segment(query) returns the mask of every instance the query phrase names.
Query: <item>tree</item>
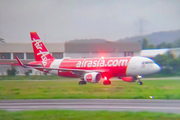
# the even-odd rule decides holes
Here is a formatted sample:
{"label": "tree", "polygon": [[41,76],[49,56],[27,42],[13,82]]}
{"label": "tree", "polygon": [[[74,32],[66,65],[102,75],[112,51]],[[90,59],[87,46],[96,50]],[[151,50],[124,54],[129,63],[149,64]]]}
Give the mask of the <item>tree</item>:
{"label": "tree", "polygon": [[170,57],[166,54],[162,55],[157,55],[154,59],[154,61],[160,65],[161,66],[168,66],[168,62],[169,62],[171,58],[168,58]]}
{"label": "tree", "polygon": [[156,45],[152,44],[151,44],[146,47],[149,49],[155,49],[156,47]]}
{"label": "tree", "polygon": [[180,59],[171,59],[173,60],[169,61],[169,67],[170,65],[173,69],[173,70],[177,71],[180,70]]}
{"label": "tree", "polygon": [[166,47],[169,48],[174,48],[176,46],[172,43],[168,43]]}
{"label": "tree", "polygon": [[168,45],[167,42],[164,42],[158,45],[157,44],[157,48],[167,48]]}
{"label": "tree", "polygon": [[172,51],[168,52],[168,54],[169,58],[176,59],[177,57],[175,53],[173,52],[175,51]]}
{"label": "tree", "polygon": [[159,64],[162,68],[162,69],[161,73],[166,74],[179,74],[180,70],[180,58],[177,58],[173,52],[169,52],[168,54],[161,55],[157,55],[154,59],[155,62]]}
{"label": "tree", "polygon": [[176,47],[180,47],[180,37],[178,40],[174,41],[174,46]]}
{"label": "tree", "polygon": [[12,70],[8,69],[7,71],[7,75],[10,76],[15,76],[17,71],[16,70],[15,68],[12,68]]}
{"label": "tree", "polygon": [[146,38],[145,37],[142,41],[142,49],[147,49],[148,48],[149,40]]}

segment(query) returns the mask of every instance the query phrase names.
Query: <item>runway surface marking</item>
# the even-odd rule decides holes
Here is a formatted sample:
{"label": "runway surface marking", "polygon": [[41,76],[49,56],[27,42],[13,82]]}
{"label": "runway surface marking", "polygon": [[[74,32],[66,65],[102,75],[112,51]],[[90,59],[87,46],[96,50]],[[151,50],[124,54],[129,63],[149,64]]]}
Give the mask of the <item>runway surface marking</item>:
{"label": "runway surface marking", "polygon": [[36,110],[55,109],[63,109],[82,110],[102,110],[121,111],[147,111],[158,112],[175,113],[179,113],[180,115],[180,101],[178,100],[158,100],[150,99],[152,100],[142,99],[95,99],[45,99],[41,100],[0,100],[0,109],[11,110],[9,111],[29,110]]}

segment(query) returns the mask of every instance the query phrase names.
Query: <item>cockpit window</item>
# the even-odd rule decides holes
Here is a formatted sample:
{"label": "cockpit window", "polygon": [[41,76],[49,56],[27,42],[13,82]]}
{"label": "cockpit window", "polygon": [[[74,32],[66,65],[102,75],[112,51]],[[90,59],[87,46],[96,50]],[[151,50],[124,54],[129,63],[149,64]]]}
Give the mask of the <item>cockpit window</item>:
{"label": "cockpit window", "polygon": [[145,61],[147,62],[142,62],[142,64],[153,64],[155,62],[151,61]]}
{"label": "cockpit window", "polygon": [[148,61],[147,64],[153,64],[155,62],[151,61]]}

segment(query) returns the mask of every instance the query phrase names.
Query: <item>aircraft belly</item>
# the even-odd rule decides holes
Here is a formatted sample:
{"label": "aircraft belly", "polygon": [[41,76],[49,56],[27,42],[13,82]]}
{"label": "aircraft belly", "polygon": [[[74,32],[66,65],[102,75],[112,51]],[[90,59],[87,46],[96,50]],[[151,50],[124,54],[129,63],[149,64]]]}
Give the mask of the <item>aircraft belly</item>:
{"label": "aircraft belly", "polygon": [[54,75],[58,75],[58,70],[53,70],[49,71],[49,73]]}

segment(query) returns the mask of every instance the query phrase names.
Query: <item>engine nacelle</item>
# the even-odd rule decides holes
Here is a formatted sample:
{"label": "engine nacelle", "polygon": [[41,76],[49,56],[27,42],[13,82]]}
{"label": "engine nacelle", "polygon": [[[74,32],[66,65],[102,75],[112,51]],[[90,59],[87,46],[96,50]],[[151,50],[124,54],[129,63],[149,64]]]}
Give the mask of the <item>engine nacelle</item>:
{"label": "engine nacelle", "polygon": [[91,72],[93,73],[85,73],[83,79],[88,82],[91,82],[96,83],[100,81],[102,76],[100,75],[102,74],[95,72]]}
{"label": "engine nacelle", "polygon": [[126,82],[135,82],[137,79],[134,78],[136,77],[121,77],[122,80]]}

